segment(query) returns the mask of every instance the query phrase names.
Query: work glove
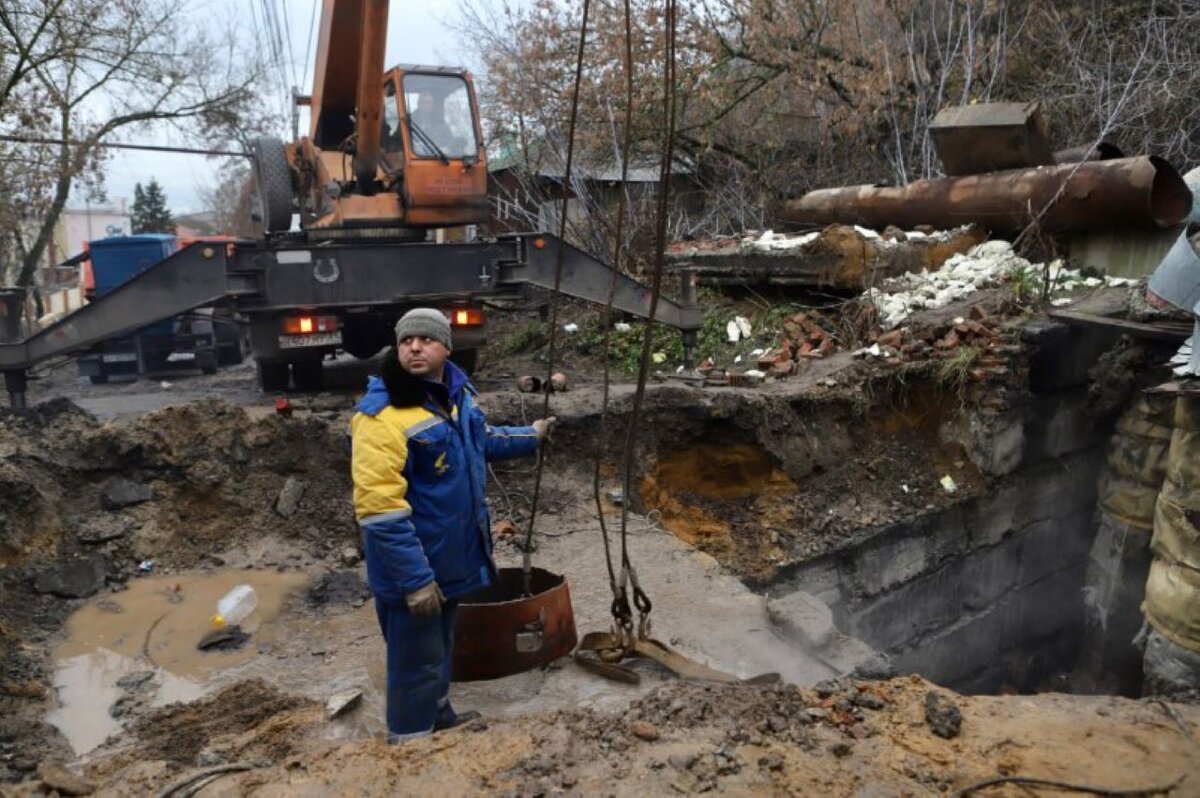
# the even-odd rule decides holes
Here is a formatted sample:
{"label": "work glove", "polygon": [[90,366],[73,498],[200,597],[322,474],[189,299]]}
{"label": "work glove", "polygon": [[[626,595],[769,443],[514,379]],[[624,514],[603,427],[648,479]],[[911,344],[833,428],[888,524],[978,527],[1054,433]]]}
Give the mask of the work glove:
{"label": "work glove", "polygon": [[539,441],[543,441],[547,439],[553,426],[556,422],[556,417],[551,416],[546,418],[533,421],[532,425]]}
{"label": "work glove", "polygon": [[445,599],[435,581],[431,581],[429,584],[405,596],[409,611],[414,617],[423,618],[435,617],[441,614],[441,606]]}

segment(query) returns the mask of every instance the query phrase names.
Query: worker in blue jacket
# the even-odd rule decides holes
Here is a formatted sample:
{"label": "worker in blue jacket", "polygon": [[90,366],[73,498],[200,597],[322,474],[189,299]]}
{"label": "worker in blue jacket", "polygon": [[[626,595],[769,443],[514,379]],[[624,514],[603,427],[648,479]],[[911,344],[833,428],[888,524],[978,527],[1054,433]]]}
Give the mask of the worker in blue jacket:
{"label": "worker in blue jacket", "polygon": [[379,377],[372,377],[351,421],[354,503],[357,520],[363,534],[367,572],[387,650],[387,722],[390,740],[396,742],[457,725],[478,713],[455,714],[448,699],[455,611],[461,596],[492,583],[496,575],[485,489],[487,461],[533,456],[555,419],[541,419],[526,427],[494,427],[487,424],[466,374],[449,360],[452,332],[446,316],[437,309],[419,308],[407,312],[396,325],[397,348],[387,353]]}

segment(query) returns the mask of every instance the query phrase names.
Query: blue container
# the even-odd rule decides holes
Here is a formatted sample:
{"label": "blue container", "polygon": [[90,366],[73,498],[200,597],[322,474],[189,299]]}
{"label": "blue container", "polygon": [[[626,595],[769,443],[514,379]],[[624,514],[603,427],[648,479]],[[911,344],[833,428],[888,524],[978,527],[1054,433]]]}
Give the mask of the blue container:
{"label": "blue container", "polygon": [[[176,236],[164,234],[140,234],[129,236],[114,236],[89,242],[89,253],[92,266],[95,296],[99,298],[177,251],[178,243]],[[171,335],[174,331],[174,319],[169,319],[143,328],[139,333],[151,335]]]}

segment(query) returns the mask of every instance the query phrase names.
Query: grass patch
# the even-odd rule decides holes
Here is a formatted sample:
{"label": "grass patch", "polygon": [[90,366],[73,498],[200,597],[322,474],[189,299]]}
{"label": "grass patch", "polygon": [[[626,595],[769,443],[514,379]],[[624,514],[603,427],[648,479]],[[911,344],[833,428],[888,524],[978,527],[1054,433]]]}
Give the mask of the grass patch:
{"label": "grass patch", "polygon": [[510,355],[527,353],[537,350],[547,343],[546,325],[538,320],[529,319],[525,321],[517,327],[494,343],[495,350],[502,355]]}
{"label": "grass patch", "polygon": [[966,386],[970,379],[970,373],[981,357],[981,350],[974,346],[961,346],[937,366],[937,380],[940,385],[954,391],[961,399],[964,395]]}

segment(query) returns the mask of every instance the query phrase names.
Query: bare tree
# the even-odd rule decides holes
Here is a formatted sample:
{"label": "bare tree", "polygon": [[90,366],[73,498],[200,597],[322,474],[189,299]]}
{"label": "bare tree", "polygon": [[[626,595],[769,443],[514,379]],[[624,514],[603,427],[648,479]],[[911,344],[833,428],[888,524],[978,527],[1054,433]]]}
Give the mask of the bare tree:
{"label": "bare tree", "polygon": [[[819,187],[891,180],[900,183],[937,175],[942,170],[927,130],[934,115],[946,106],[999,100],[1042,101],[1055,146],[1074,146],[1109,136],[1128,152],[1158,154],[1184,166],[1200,160],[1200,35],[1200,1],[1185,0],[697,0],[680,19],[676,149],[687,159],[691,177],[706,193],[703,207],[676,210],[678,234],[726,233],[773,224],[779,200]],[[571,57],[579,18],[578,1],[537,0],[524,6],[498,8],[485,0],[464,0],[468,32],[485,66],[482,101],[492,134],[510,137],[528,152],[541,139],[566,141],[562,123],[574,73]],[[612,162],[612,141],[623,139],[611,108],[623,105],[621,2],[592,0],[594,27],[585,57],[578,150],[582,163]],[[661,97],[656,75],[662,50],[657,1],[633,0],[636,59],[634,153],[651,160],[661,148]]]}
{"label": "bare tree", "polygon": [[29,285],[74,186],[98,181],[102,144],[127,131],[167,125],[183,139],[219,144],[262,122],[253,113],[260,68],[254,59],[246,59],[235,35],[216,38],[202,26],[188,24],[182,0],[8,0],[0,5],[0,133],[56,140],[58,144],[0,144],[0,246],[0,250],[20,259],[16,283]]}
{"label": "bare tree", "polygon": [[256,230],[252,222],[250,209],[251,195],[250,167],[240,158],[216,170],[216,182],[202,189],[200,193],[205,210],[212,216],[214,226],[219,234],[243,237],[255,237],[261,234],[261,230]]}

